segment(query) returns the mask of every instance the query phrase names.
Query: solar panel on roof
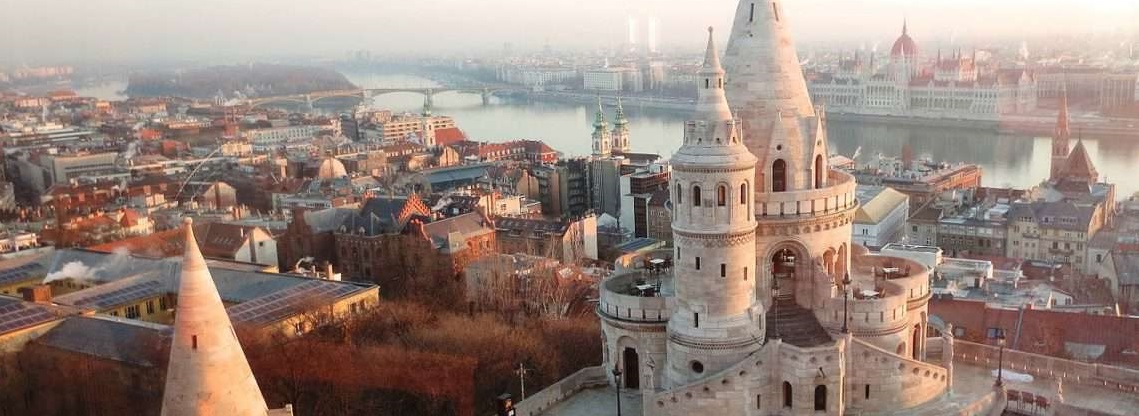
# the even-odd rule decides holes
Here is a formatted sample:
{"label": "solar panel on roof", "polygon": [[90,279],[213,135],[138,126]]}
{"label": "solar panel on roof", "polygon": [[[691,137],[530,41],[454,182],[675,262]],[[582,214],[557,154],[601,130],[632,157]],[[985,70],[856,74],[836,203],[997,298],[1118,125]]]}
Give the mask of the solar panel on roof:
{"label": "solar panel on roof", "polygon": [[232,320],[260,325],[270,324],[300,312],[303,307],[310,301],[319,301],[338,298],[356,291],[357,287],[349,285],[318,281],[311,281],[237,305],[228,310]]}
{"label": "solar panel on roof", "polygon": [[15,304],[16,309],[6,307],[0,310],[0,333],[4,333],[45,322],[49,321],[55,318],[54,314],[42,307],[27,307],[21,304]]}

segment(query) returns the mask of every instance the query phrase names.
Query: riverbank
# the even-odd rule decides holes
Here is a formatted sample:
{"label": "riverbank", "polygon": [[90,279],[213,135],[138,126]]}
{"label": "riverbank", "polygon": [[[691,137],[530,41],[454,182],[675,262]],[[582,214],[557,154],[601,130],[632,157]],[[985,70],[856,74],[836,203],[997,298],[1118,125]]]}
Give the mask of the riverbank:
{"label": "riverbank", "polygon": [[[1048,136],[1054,133],[1055,119],[1048,117],[1016,116],[1003,116],[996,120],[992,120],[885,115],[861,114],[832,111],[828,111],[827,116],[830,120],[856,122],[866,122],[911,127],[958,128],[1012,135],[1039,136]],[[593,105],[600,98],[603,103],[611,106],[616,104],[619,98],[627,106],[677,113],[689,113],[695,104],[695,100],[661,97],[620,96],[611,94],[557,91],[529,92],[527,96],[530,100]],[[1106,139],[1118,139],[1139,140],[1139,120],[1075,118],[1071,123],[1073,134]]]}

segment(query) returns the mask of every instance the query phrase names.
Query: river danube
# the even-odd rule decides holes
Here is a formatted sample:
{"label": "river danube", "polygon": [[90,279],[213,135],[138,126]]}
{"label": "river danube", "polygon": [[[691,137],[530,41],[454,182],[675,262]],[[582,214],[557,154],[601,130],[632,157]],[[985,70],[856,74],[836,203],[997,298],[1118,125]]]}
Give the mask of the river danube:
{"label": "river danube", "polygon": [[[866,164],[879,154],[898,156],[904,143],[910,143],[916,155],[925,155],[939,161],[976,163],[983,167],[985,186],[1028,188],[1037,184],[1048,175],[1050,156],[1050,140],[1046,138],[998,134],[993,132],[960,128],[918,127],[862,122],[830,121],[828,131],[832,152],[850,156],[861,147],[860,164]],[[587,155],[591,149],[590,137],[596,107],[585,105],[493,99],[490,105],[484,106],[479,95],[445,93],[434,96],[434,113],[454,117],[458,125],[474,140],[495,142],[517,139],[540,139],[569,156]],[[632,146],[635,151],[657,153],[668,157],[680,147],[686,114],[626,105],[632,136]],[[1117,184],[1120,198],[1139,192],[1139,142],[1123,139],[1103,140],[1088,136],[1085,140],[1089,153],[1101,174],[1109,181]],[[368,74],[346,72],[346,76],[358,86],[371,88],[438,87],[432,80],[411,76]],[[398,93],[376,97],[371,104],[375,108],[418,112],[422,108],[423,96],[412,93]],[[607,107],[605,116],[611,121],[614,109]],[[98,93],[105,95],[112,88],[104,87]]]}

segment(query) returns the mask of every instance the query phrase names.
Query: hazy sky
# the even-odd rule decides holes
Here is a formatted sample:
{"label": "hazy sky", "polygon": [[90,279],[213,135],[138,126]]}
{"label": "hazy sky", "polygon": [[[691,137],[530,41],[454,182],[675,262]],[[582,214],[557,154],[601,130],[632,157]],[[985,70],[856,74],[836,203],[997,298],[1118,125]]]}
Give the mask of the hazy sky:
{"label": "hazy sky", "polygon": [[[445,52],[468,50],[500,50],[504,42],[511,42],[521,49],[541,47],[547,40],[554,46],[581,48],[616,45],[626,37],[626,20],[637,16],[643,31],[650,15],[659,20],[662,44],[690,47],[701,43],[702,28],[712,24],[726,32],[738,0],[0,0],[4,18],[0,28],[0,60],[11,63],[69,60],[131,60],[148,58],[263,57],[286,53],[339,57],[351,49],[404,53],[416,51]],[[800,41],[845,39],[863,42],[888,41],[896,37],[902,18],[908,18],[912,34],[919,38],[950,38],[953,34],[988,37],[1025,37],[1058,32],[1081,33],[1117,30],[1139,31],[1139,0],[784,0],[784,6]]]}

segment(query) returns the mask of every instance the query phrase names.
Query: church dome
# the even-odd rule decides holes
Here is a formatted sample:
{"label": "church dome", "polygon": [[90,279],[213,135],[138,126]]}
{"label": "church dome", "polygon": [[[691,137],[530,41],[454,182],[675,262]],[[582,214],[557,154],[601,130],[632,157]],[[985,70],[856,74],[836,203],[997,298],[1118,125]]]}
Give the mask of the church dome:
{"label": "church dome", "polygon": [[902,57],[910,58],[915,57],[918,53],[918,47],[916,43],[908,34],[907,24],[904,23],[902,34],[895,42],[891,50],[891,57],[895,58]]}
{"label": "church dome", "polygon": [[342,162],[333,157],[326,157],[321,163],[316,176],[320,179],[334,179],[347,176],[346,168]]}

